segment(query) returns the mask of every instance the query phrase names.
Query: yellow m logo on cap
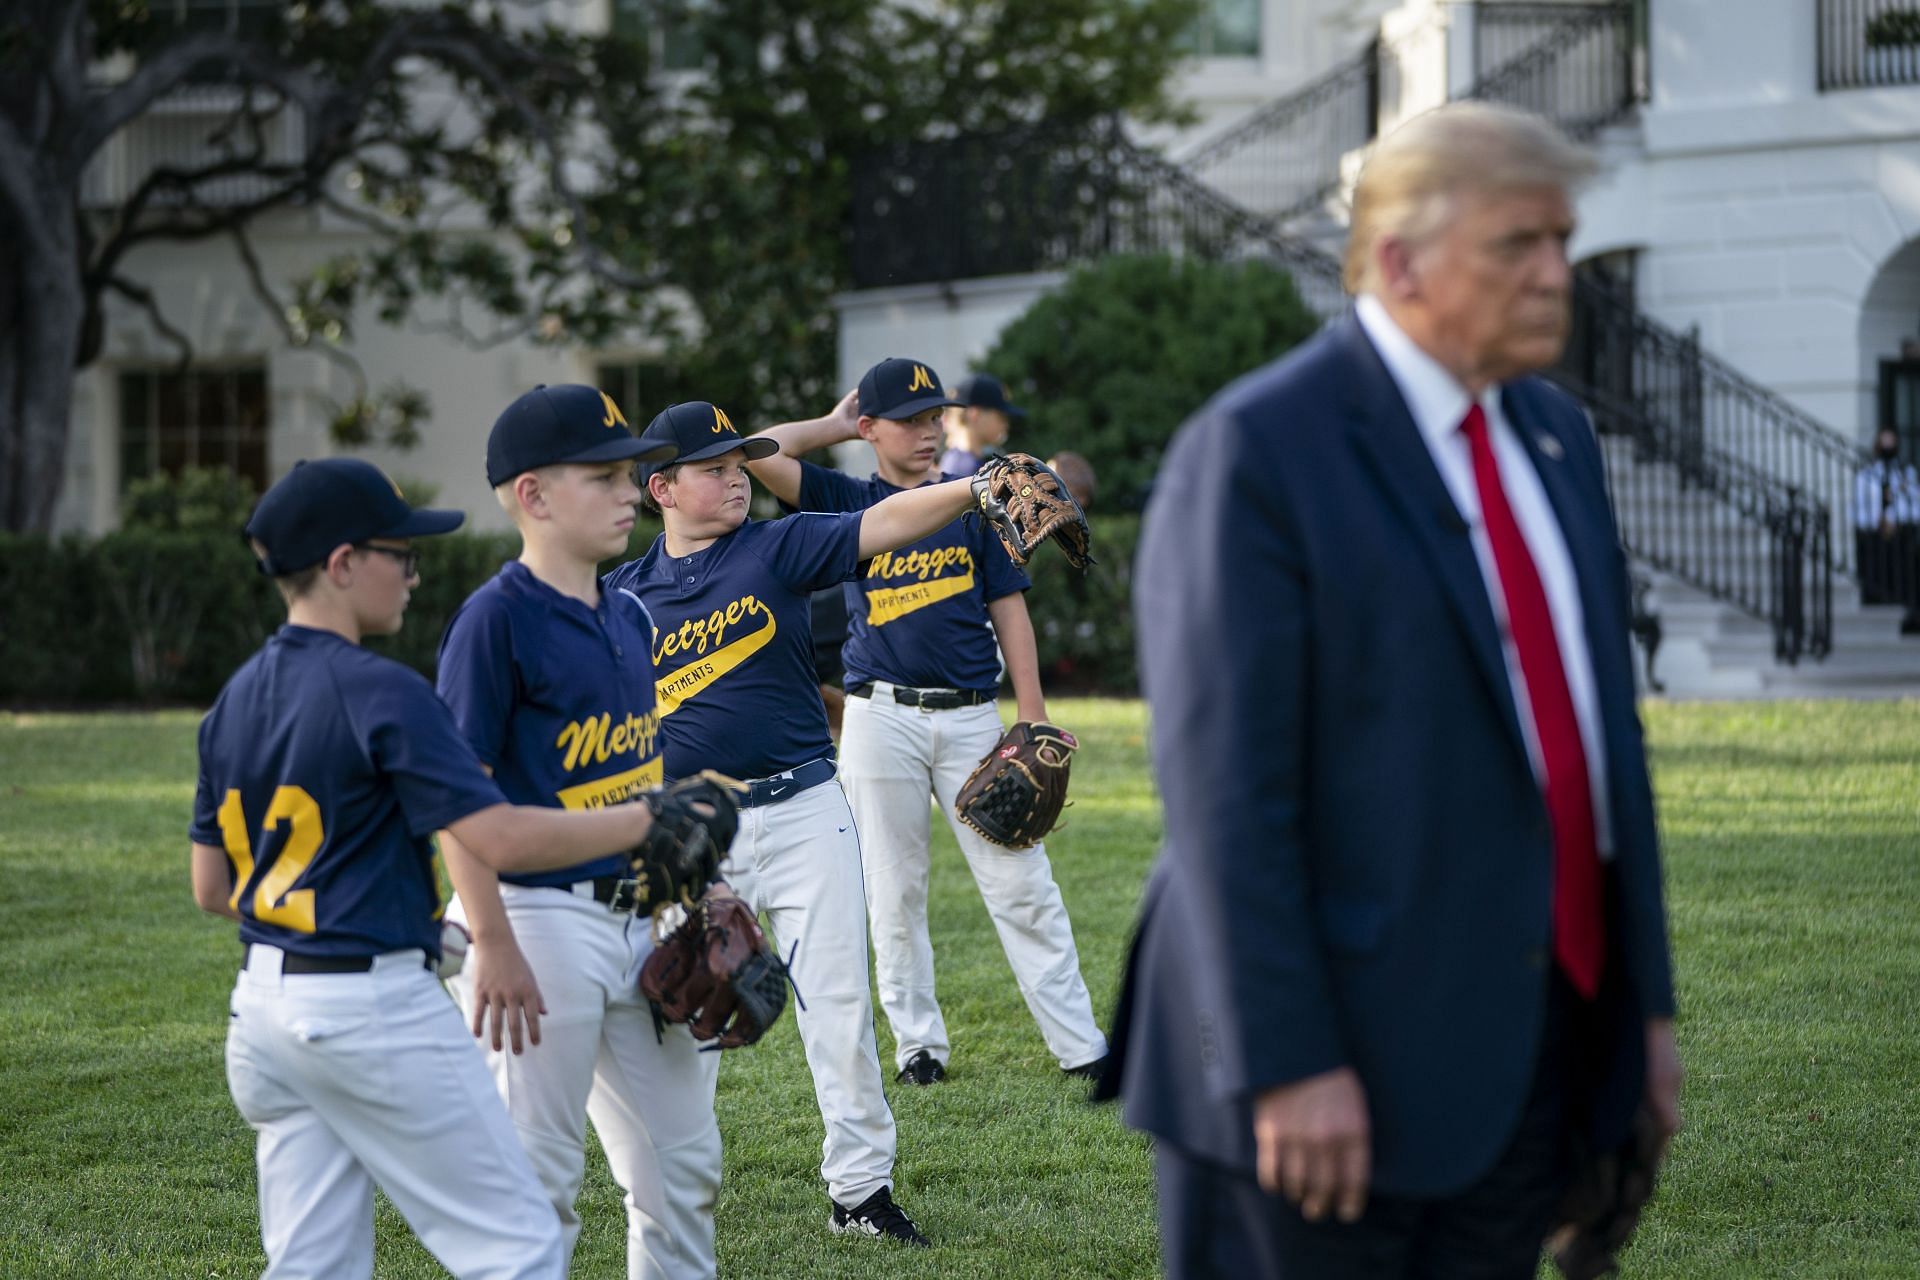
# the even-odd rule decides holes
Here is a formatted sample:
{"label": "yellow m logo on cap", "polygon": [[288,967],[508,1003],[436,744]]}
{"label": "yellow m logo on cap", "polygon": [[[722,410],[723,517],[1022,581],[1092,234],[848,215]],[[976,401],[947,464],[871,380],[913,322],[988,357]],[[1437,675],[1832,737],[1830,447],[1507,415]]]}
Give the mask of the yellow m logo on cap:
{"label": "yellow m logo on cap", "polygon": [[604,391],[600,391],[607,415],[603,419],[603,426],[612,428],[617,421],[620,428],[627,429],[628,424],[621,411],[610,395]]}
{"label": "yellow m logo on cap", "polygon": [[733,425],[725,413],[718,406],[714,406],[715,421],[711,429],[713,433],[718,434],[734,430]]}
{"label": "yellow m logo on cap", "polygon": [[916,364],[914,368],[914,373],[907,390],[911,392],[920,390],[937,391],[927,369],[923,366]]}

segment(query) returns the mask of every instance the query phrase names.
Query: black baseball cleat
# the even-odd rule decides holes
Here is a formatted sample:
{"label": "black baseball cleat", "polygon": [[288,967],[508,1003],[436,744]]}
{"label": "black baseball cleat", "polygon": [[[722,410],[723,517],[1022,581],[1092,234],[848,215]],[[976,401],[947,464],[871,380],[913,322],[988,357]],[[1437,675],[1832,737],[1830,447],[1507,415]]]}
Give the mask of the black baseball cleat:
{"label": "black baseball cleat", "polygon": [[892,1240],[911,1247],[930,1248],[930,1243],[907,1214],[893,1201],[889,1187],[882,1186],[854,1209],[847,1209],[834,1201],[830,1217],[830,1230],[840,1234],[859,1234]]}
{"label": "black baseball cleat", "polygon": [[896,1081],[919,1086],[927,1086],[944,1081],[946,1073],[943,1065],[925,1049],[913,1054],[896,1075]]}
{"label": "black baseball cleat", "polygon": [[1063,1068],[1063,1073],[1068,1076],[1082,1078],[1097,1083],[1105,1073],[1110,1056],[1104,1053],[1102,1056],[1089,1062],[1072,1067]]}

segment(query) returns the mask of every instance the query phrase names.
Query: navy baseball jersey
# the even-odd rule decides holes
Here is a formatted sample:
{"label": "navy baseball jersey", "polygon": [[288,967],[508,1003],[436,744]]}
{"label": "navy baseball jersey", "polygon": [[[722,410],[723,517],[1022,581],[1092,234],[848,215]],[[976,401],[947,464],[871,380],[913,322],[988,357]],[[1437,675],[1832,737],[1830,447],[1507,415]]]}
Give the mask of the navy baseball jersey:
{"label": "navy baseball jersey", "polygon": [[[468,598],[450,621],[440,648],[437,687],[460,729],[511,803],[585,810],[623,801],[663,781],[652,667],[647,657],[652,629],[644,608],[632,595],[604,590],[597,609],[555,590],[514,560]],[[533,873],[503,873],[501,880],[524,885],[556,885],[625,872],[626,859],[616,854],[566,868]]]}
{"label": "navy baseball jersey", "polygon": [[226,850],[232,865],[241,939],[307,955],[358,956],[409,948],[439,953],[439,895],[430,837],[437,829],[504,800],[426,681],[415,672],[329,632],[288,624],[231,678],[199,728],[200,770],[190,839]]}
{"label": "navy baseball jersey", "polygon": [[857,566],[860,514],[800,515],[769,521],[750,521],[691,556],[670,556],[662,534],[642,558],[620,567],[604,580],[608,589],[631,591],[645,603],[655,627],[652,651],[667,777],[678,778],[709,767],[743,779],[765,777],[832,754],[832,741],[814,675],[809,593],[845,580]]}
{"label": "navy baseball jersey", "polygon": [[[879,554],[859,567],[858,576],[846,585],[849,636],[842,653],[847,685],[876,680],[913,687],[954,688],[990,692],[998,686],[1000,663],[986,605],[991,601],[1027,589],[1031,583],[984,521],[968,513],[926,538],[897,551]],[[864,481],[803,461],[799,506],[806,511],[860,511],[902,490],[875,475]]]}

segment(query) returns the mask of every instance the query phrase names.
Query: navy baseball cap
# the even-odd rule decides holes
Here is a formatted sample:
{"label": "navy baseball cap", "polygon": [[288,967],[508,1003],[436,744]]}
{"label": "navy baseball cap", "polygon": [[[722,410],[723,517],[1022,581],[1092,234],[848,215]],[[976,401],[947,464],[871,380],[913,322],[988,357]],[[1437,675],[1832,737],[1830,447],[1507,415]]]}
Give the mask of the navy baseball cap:
{"label": "navy baseball cap", "polygon": [[926,362],[892,356],[880,362],[867,371],[858,385],[858,407],[861,415],[902,421],[934,407],[959,406],[961,402],[947,396],[937,375]]}
{"label": "navy baseball cap", "polygon": [[405,539],[447,533],[464,523],[465,513],[453,510],[413,509],[396,484],[374,465],[352,457],[299,462],[262,497],[245,526],[245,535],[265,547],[260,566],[269,576],[285,576],[323,562],[340,544],[360,544],[374,538]]}
{"label": "navy baseball cap", "polygon": [[709,402],[695,401],[671,405],[656,416],[638,438],[641,443],[657,447],[663,451],[658,458],[648,457],[642,471],[642,479],[666,465],[704,460],[742,448],[749,460],[768,457],[779,451],[778,442],[764,437],[743,437],[738,434],[725,412]]}
{"label": "navy baseball cap", "polygon": [[489,435],[486,460],[488,484],[496,487],[527,471],[546,466],[569,463],[601,463],[632,459],[654,462],[669,460],[671,453],[634,437],[621,411],[610,395],[593,387],[575,384],[548,387],[543,384],[517,398],[498,417]]}
{"label": "navy baseball cap", "polygon": [[1016,419],[1025,419],[1026,411],[1022,408],[1014,405],[1007,400],[1004,386],[998,378],[986,373],[976,373],[963,380],[956,388],[955,395],[962,404],[968,407],[981,407],[996,410]]}

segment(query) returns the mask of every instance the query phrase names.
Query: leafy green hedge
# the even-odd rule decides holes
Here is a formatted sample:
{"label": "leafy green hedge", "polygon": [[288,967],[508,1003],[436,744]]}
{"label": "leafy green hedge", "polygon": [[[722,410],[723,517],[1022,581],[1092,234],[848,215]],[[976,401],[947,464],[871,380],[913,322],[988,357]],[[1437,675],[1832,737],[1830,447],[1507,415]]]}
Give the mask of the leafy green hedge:
{"label": "leafy green hedge", "polygon": [[[0,698],[15,703],[209,702],[227,678],[284,618],[284,606],[242,542],[230,533],[127,530],[92,541],[0,535],[0,598],[7,602],[0,634]],[[400,635],[371,644],[430,675],[440,635],[457,604],[518,550],[512,535],[461,535],[422,542],[422,577]]]}
{"label": "leafy green hedge", "polygon": [[1005,381],[1010,397],[1031,414],[1013,433],[1007,447],[1047,457],[1063,449],[1087,457],[1098,477],[1098,508],[1103,511],[1141,511],[1169,439],[1182,422],[1230,381],[1275,359],[1317,332],[1321,321],[1300,299],[1287,272],[1259,260],[1220,262],[1194,258],[1115,255],[1076,268],[1059,287],[1043,295],[1007,327],[974,367],[992,372]]}
{"label": "leafy green hedge", "polygon": [[[285,617],[281,601],[240,540],[229,533],[127,530],[92,541],[0,535],[0,701],[31,705],[179,702],[204,704]],[[1097,565],[1083,578],[1049,547],[1030,566],[1036,586],[1029,599],[1050,690],[1128,692],[1134,688],[1132,632],[1127,586],[1138,519],[1127,515],[1094,519]],[[422,541],[421,579],[400,634],[368,643],[431,677],[445,624],[463,599],[519,550],[512,534],[461,534]],[[657,530],[637,529],[634,547],[645,548]]]}
{"label": "leafy green hedge", "polygon": [[1072,569],[1054,547],[1043,547],[1026,566],[1034,585],[1027,598],[1036,633],[1044,681],[1049,694],[1072,693],[1132,694],[1137,690],[1130,583],[1140,518],[1134,515],[1090,515],[1096,563],[1084,574]]}

